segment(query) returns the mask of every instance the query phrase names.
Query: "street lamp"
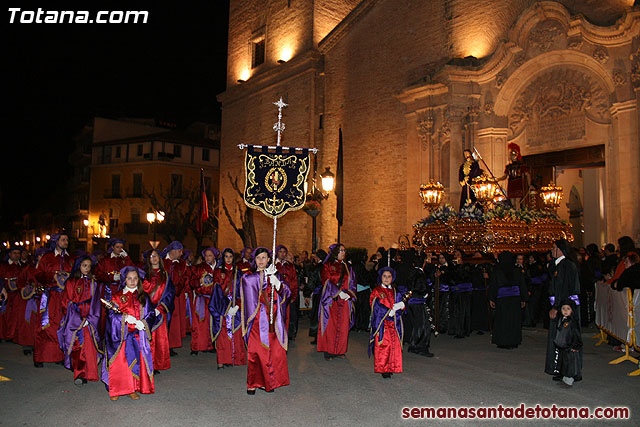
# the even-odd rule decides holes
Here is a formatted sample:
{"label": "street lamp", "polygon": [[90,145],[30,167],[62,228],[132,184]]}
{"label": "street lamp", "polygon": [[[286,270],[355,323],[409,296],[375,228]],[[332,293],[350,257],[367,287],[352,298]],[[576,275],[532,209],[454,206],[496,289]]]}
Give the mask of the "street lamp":
{"label": "street lamp", "polygon": [[156,211],[154,212],[148,212],[146,215],[147,221],[152,225],[153,229],[153,239],[150,244],[154,250],[157,247],[159,243],[157,240],[157,232],[156,228],[158,223],[162,222],[164,220],[165,214],[163,211]]}
{"label": "street lamp", "polygon": [[86,227],[90,226],[89,225],[89,221],[88,219],[84,219],[83,221],[83,225]]}
{"label": "street lamp", "polygon": [[327,167],[324,172],[320,174],[322,185],[322,189],[326,192],[328,192],[333,191],[335,182],[335,175],[331,172],[329,167]]}

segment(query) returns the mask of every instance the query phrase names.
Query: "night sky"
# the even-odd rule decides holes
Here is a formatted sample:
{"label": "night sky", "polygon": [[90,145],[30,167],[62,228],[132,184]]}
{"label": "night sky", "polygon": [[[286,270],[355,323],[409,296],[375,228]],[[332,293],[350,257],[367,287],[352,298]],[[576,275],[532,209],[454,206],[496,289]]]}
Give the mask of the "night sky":
{"label": "night sky", "polygon": [[[0,208],[0,232],[24,214],[42,208],[43,200],[63,186],[71,172],[67,157],[73,146],[73,138],[93,116],[159,118],[183,126],[197,120],[219,122],[220,112],[215,96],[225,90],[228,0],[211,0],[204,2],[154,2],[148,1],[67,3],[63,2],[17,2],[4,8],[3,31],[3,127],[6,131],[2,143],[2,172]],[[149,10],[148,24],[10,24],[8,7],[19,7],[23,10],[102,10]]]}

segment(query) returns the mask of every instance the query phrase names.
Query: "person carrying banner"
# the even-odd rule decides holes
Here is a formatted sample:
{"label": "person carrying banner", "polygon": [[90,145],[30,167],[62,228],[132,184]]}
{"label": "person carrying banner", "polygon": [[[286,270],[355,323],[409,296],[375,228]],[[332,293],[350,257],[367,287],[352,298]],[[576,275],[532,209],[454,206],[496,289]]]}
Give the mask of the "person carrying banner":
{"label": "person carrying banner", "polygon": [[[247,394],[254,395],[257,388],[263,388],[266,392],[270,392],[279,387],[289,385],[289,377],[287,361],[288,340],[285,319],[286,314],[285,310],[286,302],[290,295],[290,290],[287,284],[283,282],[274,264],[270,264],[271,258],[270,251],[263,247],[257,247],[253,254],[256,272],[242,276],[240,288],[241,301],[240,308],[243,335],[247,346]],[[233,315],[237,309],[233,306]]]}

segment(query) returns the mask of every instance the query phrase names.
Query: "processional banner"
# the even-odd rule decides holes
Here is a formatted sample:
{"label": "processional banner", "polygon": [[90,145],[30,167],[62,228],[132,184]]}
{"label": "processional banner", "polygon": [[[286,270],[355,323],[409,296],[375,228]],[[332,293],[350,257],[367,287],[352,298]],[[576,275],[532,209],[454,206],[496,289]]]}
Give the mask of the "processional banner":
{"label": "processional banner", "polygon": [[270,151],[269,147],[248,145],[245,157],[245,182],[244,201],[248,207],[260,210],[264,214],[272,218],[277,218],[284,216],[287,212],[301,209],[306,203],[306,193],[303,185],[307,180],[310,162],[309,150],[284,147],[273,147]]}

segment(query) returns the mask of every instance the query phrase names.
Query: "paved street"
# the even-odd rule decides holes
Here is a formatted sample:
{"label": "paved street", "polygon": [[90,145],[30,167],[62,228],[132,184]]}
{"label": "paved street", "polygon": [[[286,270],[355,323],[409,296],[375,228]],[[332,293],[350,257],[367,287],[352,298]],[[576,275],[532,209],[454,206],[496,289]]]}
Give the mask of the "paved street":
{"label": "paved street", "polygon": [[[23,356],[20,347],[9,343],[0,343],[0,374],[10,378],[12,382],[0,382],[1,425],[134,425],[141,426],[180,425],[261,425],[299,426],[394,425],[428,423],[432,425],[470,425],[474,422],[458,420],[402,420],[401,411],[403,406],[484,406],[529,404],[574,406],[630,406],[632,418],[626,425],[637,425],[640,412],[640,377],[626,377],[633,367],[629,362],[614,366],[606,363],[618,356],[607,346],[594,347],[590,331],[584,331],[584,380],[568,390],[560,387],[543,373],[546,330],[524,330],[524,344],[515,350],[500,350],[491,345],[488,335],[459,340],[446,336],[438,337],[431,348],[437,357],[430,359],[404,352],[404,374],[396,374],[389,381],[373,373],[373,361],[367,358],[366,345],[368,338],[364,333],[352,333],[347,358],[328,362],[308,342],[305,319],[301,319],[301,332],[289,352],[290,386],[278,389],[270,395],[259,390],[254,397],[245,394],[246,366],[216,371],[214,354],[189,355],[189,336],[184,341],[178,357],[172,358],[172,368],[156,377],[156,394],[143,396],[135,402],[126,397],[111,403],[102,383],[90,383],[82,387],[73,386],[72,373],[57,365],[48,364],[42,369],[34,369],[30,357]],[[552,421],[532,421],[537,425],[578,425],[574,422]],[[518,425],[528,422],[502,420],[503,424]]]}

